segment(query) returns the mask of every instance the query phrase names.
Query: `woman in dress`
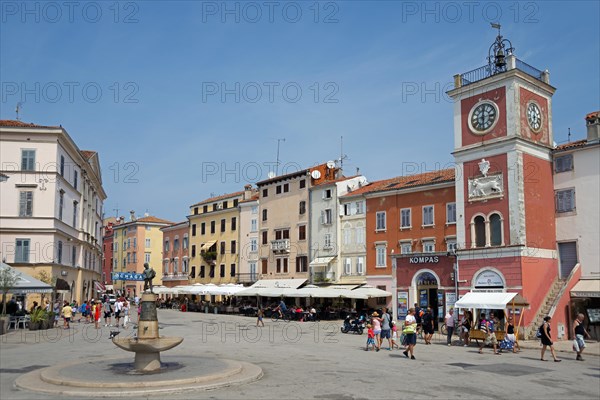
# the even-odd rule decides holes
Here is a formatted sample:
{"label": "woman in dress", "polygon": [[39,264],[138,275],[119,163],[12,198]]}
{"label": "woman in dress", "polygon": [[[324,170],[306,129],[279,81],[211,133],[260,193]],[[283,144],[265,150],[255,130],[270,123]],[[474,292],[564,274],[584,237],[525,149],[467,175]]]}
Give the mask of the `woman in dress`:
{"label": "woman in dress", "polygon": [[513,318],[509,316],[508,320],[508,324],[507,322],[505,337],[508,341],[512,342],[513,353],[520,351],[520,347],[518,342],[516,339],[515,331],[514,327]]}
{"label": "woman in dress", "polygon": [[541,361],[548,361],[544,357],[545,352],[547,347],[549,347],[552,355],[555,362],[563,361],[556,358],[555,352],[551,338],[549,321],[550,323],[551,317],[549,316],[544,317],[544,324],[540,327],[541,331],[541,341],[542,345],[541,354]]}

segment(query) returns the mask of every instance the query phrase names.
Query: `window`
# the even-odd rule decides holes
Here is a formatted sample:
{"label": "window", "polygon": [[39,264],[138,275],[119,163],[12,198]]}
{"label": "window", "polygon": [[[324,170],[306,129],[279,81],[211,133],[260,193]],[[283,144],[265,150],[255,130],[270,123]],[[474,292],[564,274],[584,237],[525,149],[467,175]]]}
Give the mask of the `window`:
{"label": "window", "polygon": [[146,263],[150,263],[151,253],[149,252],[145,252],[144,258],[144,262]]}
{"label": "window", "polygon": [[118,251],[118,242],[114,242],[116,243],[113,243],[113,251],[116,252]]}
{"label": "window", "polygon": [[151,239],[147,238],[146,240],[145,238],[145,248],[151,248]]}
{"label": "window", "polygon": [[285,239],[289,239],[289,229],[281,229],[275,231],[275,239],[278,240]]}
{"label": "window", "polygon": [[226,250],[226,242],[222,241],[220,243],[220,253],[221,255],[225,254]]}
{"label": "window", "polygon": [[215,203],[213,204],[212,205],[212,211],[216,211],[218,209],[218,205],[219,204]]}
{"label": "window", "polygon": [[64,177],[65,165],[65,160],[64,156],[61,155],[60,158],[60,174],[63,178]]}
{"label": "window", "polygon": [[168,260],[164,260],[163,263],[163,275],[167,275],[169,272],[169,262]]}
{"label": "window", "polygon": [[285,183],[283,186],[283,192],[285,193],[289,192],[289,183]]}
{"label": "window", "polygon": [[64,194],[65,192],[61,190],[59,193],[59,220],[62,220],[63,218],[64,200]]}
{"label": "window", "polygon": [[268,244],[268,231],[262,231],[262,239],[261,243],[264,245]]}
{"label": "window", "polygon": [[255,215],[258,214],[258,206],[252,206],[251,209],[251,214]]}
{"label": "window", "polygon": [[411,226],[411,209],[409,208],[404,208],[406,209],[401,209],[401,225],[400,223],[401,228],[410,228]]}
{"label": "window", "polygon": [[177,258],[175,258],[173,262],[173,274],[178,274],[179,272],[179,259]]}
{"label": "window", "polygon": [[209,276],[210,278],[214,278],[215,276],[215,266],[213,265],[210,266]]}
{"label": "window", "polygon": [[184,257],[182,261],[182,274],[186,274],[186,276],[188,272],[188,268],[189,260],[188,259]]}
{"label": "window", "polygon": [[128,252],[127,255],[127,264],[131,263],[131,253]]}
{"label": "window", "polygon": [[221,219],[220,226],[220,230],[221,232],[225,232],[226,228],[226,221],[225,219]]}
{"label": "window", "polygon": [[486,232],[485,221],[483,216],[478,216],[474,218],[475,243],[476,247],[485,247],[486,243]]}
{"label": "window", "polygon": [[350,203],[345,203],[347,204],[343,204],[343,215],[346,216],[352,215],[351,214],[352,212],[352,208]]}
{"label": "window", "polygon": [[332,247],[331,240],[331,234],[325,234],[324,237],[324,249],[329,249]]}
{"label": "window", "polygon": [[[177,238],[175,238],[173,242],[173,251],[178,251],[179,249],[179,239]],[[134,238],[134,250],[136,246],[136,238]]]}
{"label": "window", "polygon": [[384,245],[377,245],[376,248],[376,267],[386,267],[386,246]]}
{"label": "window", "polygon": [[376,231],[385,231],[386,229],[386,212],[384,211],[380,211],[376,213]]}
{"label": "window", "polygon": [[322,211],[321,219],[321,223],[327,225],[333,224],[332,223],[332,210],[330,209],[326,209]]}
{"label": "window", "polygon": [[[73,245],[72,247],[71,256],[71,264],[72,266],[76,266],[76,265],[77,247]],[[116,267],[116,260],[114,260],[114,264]]]}
{"label": "window", "polygon": [[73,203],[73,227],[76,228],[77,226],[77,219],[78,203],[79,202],[75,201]]}
{"label": "window", "polygon": [[499,246],[503,244],[502,235],[502,220],[499,214],[494,213],[490,216],[489,220],[490,226],[490,244],[493,246]]}
{"label": "window", "polygon": [[[202,222],[200,226],[201,230],[200,234],[203,235],[207,234],[206,233],[206,223],[204,222]],[[195,231],[195,224],[194,226],[194,231]],[[193,236],[195,236],[195,232],[193,234]]]}
{"label": "window", "polygon": [[261,272],[264,276],[265,275],[268,273],[268,260],[266,259],[262,259],[261,262]]}
{"label": "window", "polygon": [[208,205],[204,205],[203,208],[203,213],[207,213],[208,211]]}
{"label": "window", "polygon": [[191,248],[191,257],[195,257],[196,255],[196,245],[192,245]]}
{"label": "window", "polygon": [[251,238],[250,241],[250,252],[257,252],[258,247],[257,243],[257,239],[255,238]]}
{"label": "window", "polygon": [[410,242],[402,242],[400,247],[401,253],[402,254],[408,254],[412,253],[412,243]]}
{"label": "window", "polygon": [[306,202],[304,201],[300,201],[299,204],[299,214],[302,215],[306,213]]}
{"label": "window", "polygon": [[21,153],[21,170],[26,171],[35,171],[35,150],[22,150]]}
{"label": "window", "polygon": [[194,215],[197,215],[199,211],[199,208],[198,207],[194,207],[193,212]]}
{"label": "window", "polygon": [[[170,248],[170,244],[168,239],[164,241],[164,252],[169,252]],[[129,238],[128,240],[128,249],[129,247]]]}
{"label": "window", "polygon": [[307,272],[308,270],[308,257],[306,256],[298,256],[300,257],[296,257],[296,272]]}
{"label": "window", "polygon": [[300,225],[298,228],[298,239],[301,240],[306,240],[306,225]]}
{"label": "window", "polygon": [[58,264],[62,264],[63,247],[63,243],[62,241],[58,241],[57,248],[57,262]]}
{"label": "window", "polygon": [[344,273],[347,275],[351,275],[352,271],[352,262],[351,258],[345,258],[344,267]]}
{"label": "window", "polygon": [[33,195],[33,191],[22,191],[18,194],[20,195],[19,202],[19,217],[32,217]]}
{"label": "window", "polygon": [[355,228],[356,240],[356,244],[365,244],[365,232],[364,227],[358,226],[360,227]]}
{"label": "window", "polygon": [[257,219],[252,219],[251,222],[251,229],[250,227],[251,232],[256,232],[258,229],[258,224]]}
{"label": "window", "polygon": [[568,189],[564,190],[559,190],[555,192],[556,213],[560,213],[569,212],[575,211],[575,189]]}
{"label": "window", "polygon": [[232,217],[231,220],[231,231],[235,231],[237,228],[237,219],[236,217]]}
{"label": "window", "polygon": [[78,188],[78,171],[74,170],[73,183],[74,188],[77,190]]}
{"label": "window", "polygon": [[322,198],[325,199],[331,199],[332,197],[332,190],[330,189],[326,189],[323,191]]}
{"label": "window", "polygon": [[456,239],[448,239],[447,242],[447,251],[452,253],[456,252],[457,248],[457,244]]}
{"label": "window", "polygon": [[424,240],[423,243],[423,252],[426,253],[431,253],[435,252],[435,241],[431,240]]}
{"label": "window", "polygon": [[210,225],[211,225],[210,229],[210,233],[213,234],[216,232],[216,221],[211,221]]}
{"label": "window", "polygon": [[424,206],[423,209],[423,226],[430,226],[434,225],[434,211],[433,206]]}
{"label": "window", "polygon": [[205,278],[206,273],[205,271],[205,267],[206,266],[202,265],[200,267],[199,277],[201,278]]}
{"label": "window", "polygon": [[192,224],[191,231],[192,231],[191,234],[192,236],[196,236],[196,224]]}
{"label": "window", "polygon": [[356,261],[357,269],[357,274],[363,274],[364,272],[364,261],[363,257],[357,257]]}
{"label": "window", "polygon": [[188,238],[187,234],[183,236],[182,245],[182,247],[184,250],[188,248]]}
{"label": "window", "polygon": [[231,277],[235,277],[236,273],[236,264],[231,264],[230,267],[230,275]]}
{"label": "window", "polygon": [[289,259],[287,258],[277,258],[276,261],[276,272],[279,273],[288,273],[288,263]]}
{"label": "window", "polygon": [[364,203],[362,201],[358,201],[357,203],[356,201],[356,214],[363,214],[364,212]]}
{"label": "window", "polygon": [[239,199],[234,199],[233,202],[233,206],[234,208],[237,207],[239,203]]}
{"label": "window", "polygon": [[220,276],[221,278],[225,277],[225,264],[220,264]]}
{"label": "window", "polygon": [[281,258],[277,258],[276,261],[276,273],[281,273],[281,263],[282,259]]}
{"label": "window", "polygon": [[235,254],[237,253],[236,242],[237,241],[233,240],[231,242],[231,254]]}
{"label": "window", "polygon": [[131,238],[128,238],[127,241],[127,247],[125,248],[130,249],[131,247]]}
{"label": "window", "polygon": [[227,209],[228,207],[228,201],[223,201],[222,204],[222,209]]}
{"label": "window", "polygon": [[262,212],[262,221],[267,221],[267,218],[268,214],[266,209],[263,209]]}
{"label": "window", "polygon": [[282,187],[281,185],[277,185],[276,188],[276,194],[281,194],[282,192]]}
{"label": "window", "polygon": [[456,222],[456,203],[447,203],[446,206],[447,215],[446,216],[446,223],[449,224],[455,224]]}
{"label": "window", "polygon": [[268,197],[268,190],[266,187],[264,190],[263,188],[262,195],[264,197]]}
{"label": "window", "polygon": [[350,245],[351,243],[352,234],[352,230],[349,228],[347,228],[343,230],[344,245]]}
{"label": "window", "polygon": [[306,180],[303,179],[299,181],[299,188],[301,189],[306,187]]}
{"label": "window", "polygon": [[571,154],[567,154],[565,155],[559,156],[554,159],[554,167],[555,173],[559,173],[573,170],[573,155]]}

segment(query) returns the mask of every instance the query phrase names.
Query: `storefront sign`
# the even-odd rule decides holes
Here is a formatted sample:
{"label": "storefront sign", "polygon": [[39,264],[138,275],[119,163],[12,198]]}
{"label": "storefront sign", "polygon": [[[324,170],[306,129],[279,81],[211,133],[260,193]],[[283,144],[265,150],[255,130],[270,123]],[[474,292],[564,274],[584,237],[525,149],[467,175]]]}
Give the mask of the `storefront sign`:
{"label": "storefront sign", "polygon": [[142,273],[126,272],[114,272],[116,273],[112,273],[112,279],[113,281],[117,280],[138,281],[144,281],[145,276],[146,275]]}
{"label": "storefront sign", "polygon": [[456,300],[456,294],[453,292],[447,292],[445,293],[446,299],[446,309],[447,313],[451,308],[454,308]]}
{"label": "storefront sign", "polygon": [[398,319],[406,317],[408,313],[408,292],[398,292],[397,295],[398,303],[397,301],[398,307],[398,312],[397,310]]}
{"label": "storefront sign", "polygon": [[437,263],[439,262],[439,256],[415,256],[409,258],[409,263],[412,264]]}
{"label": "storefront sign", "polygon": [[474,285],[476,287],[503,287],[504,283],[501,276],[497,273],[491,270],[487,270],[479,274],[476,279]]}
{"label": "storefront sign", "polygon": [[422,307],[427,307],[428,305],[428,294],[426,289],[422,289],[424,290],[420,290],[419,299],[419,306]]}

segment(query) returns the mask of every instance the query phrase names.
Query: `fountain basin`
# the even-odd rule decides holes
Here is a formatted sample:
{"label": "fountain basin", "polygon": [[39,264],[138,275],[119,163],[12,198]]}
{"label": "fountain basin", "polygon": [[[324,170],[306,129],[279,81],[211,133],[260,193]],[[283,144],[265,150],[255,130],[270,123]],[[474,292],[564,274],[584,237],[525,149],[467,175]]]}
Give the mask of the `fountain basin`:
{"label": "fountain basin", "polygon": [[137,339],[131,338],[121,339],[113,338],[113,343],[120,348],[127,351],[135,352],[134,367],[137,371],[144,373],[148,373],[157,371],[161,369],[160,352],[168,350],[178,345],[183,341],[183,337],[159,337],[161,338],[143,339]]}

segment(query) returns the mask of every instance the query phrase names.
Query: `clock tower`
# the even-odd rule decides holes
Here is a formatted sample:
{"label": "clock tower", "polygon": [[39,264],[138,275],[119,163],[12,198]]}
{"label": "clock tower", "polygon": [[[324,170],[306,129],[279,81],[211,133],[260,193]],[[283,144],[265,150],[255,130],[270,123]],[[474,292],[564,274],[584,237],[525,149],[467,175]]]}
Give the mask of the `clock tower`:
{"label": "clock tower", "polygon": [[498,30],[498,36],[490,48],[486,65],[454,77],[455,88],[448,92],[454,102],[454,154],[456,165],[456,182],[457,231],[460,294],[470,291],[500,291],[519,292],[530,304],[530,310],[523,314],[524,323],[529,324],[536,316],[543,300],[557,276],[556,246],[553,181],[551,151],[553,142],[552,133],[552,96],[556,89],[549,84],[549,72],[539,70],[518,59],[510,41],[501,37],[499,25],[493,24]]}

